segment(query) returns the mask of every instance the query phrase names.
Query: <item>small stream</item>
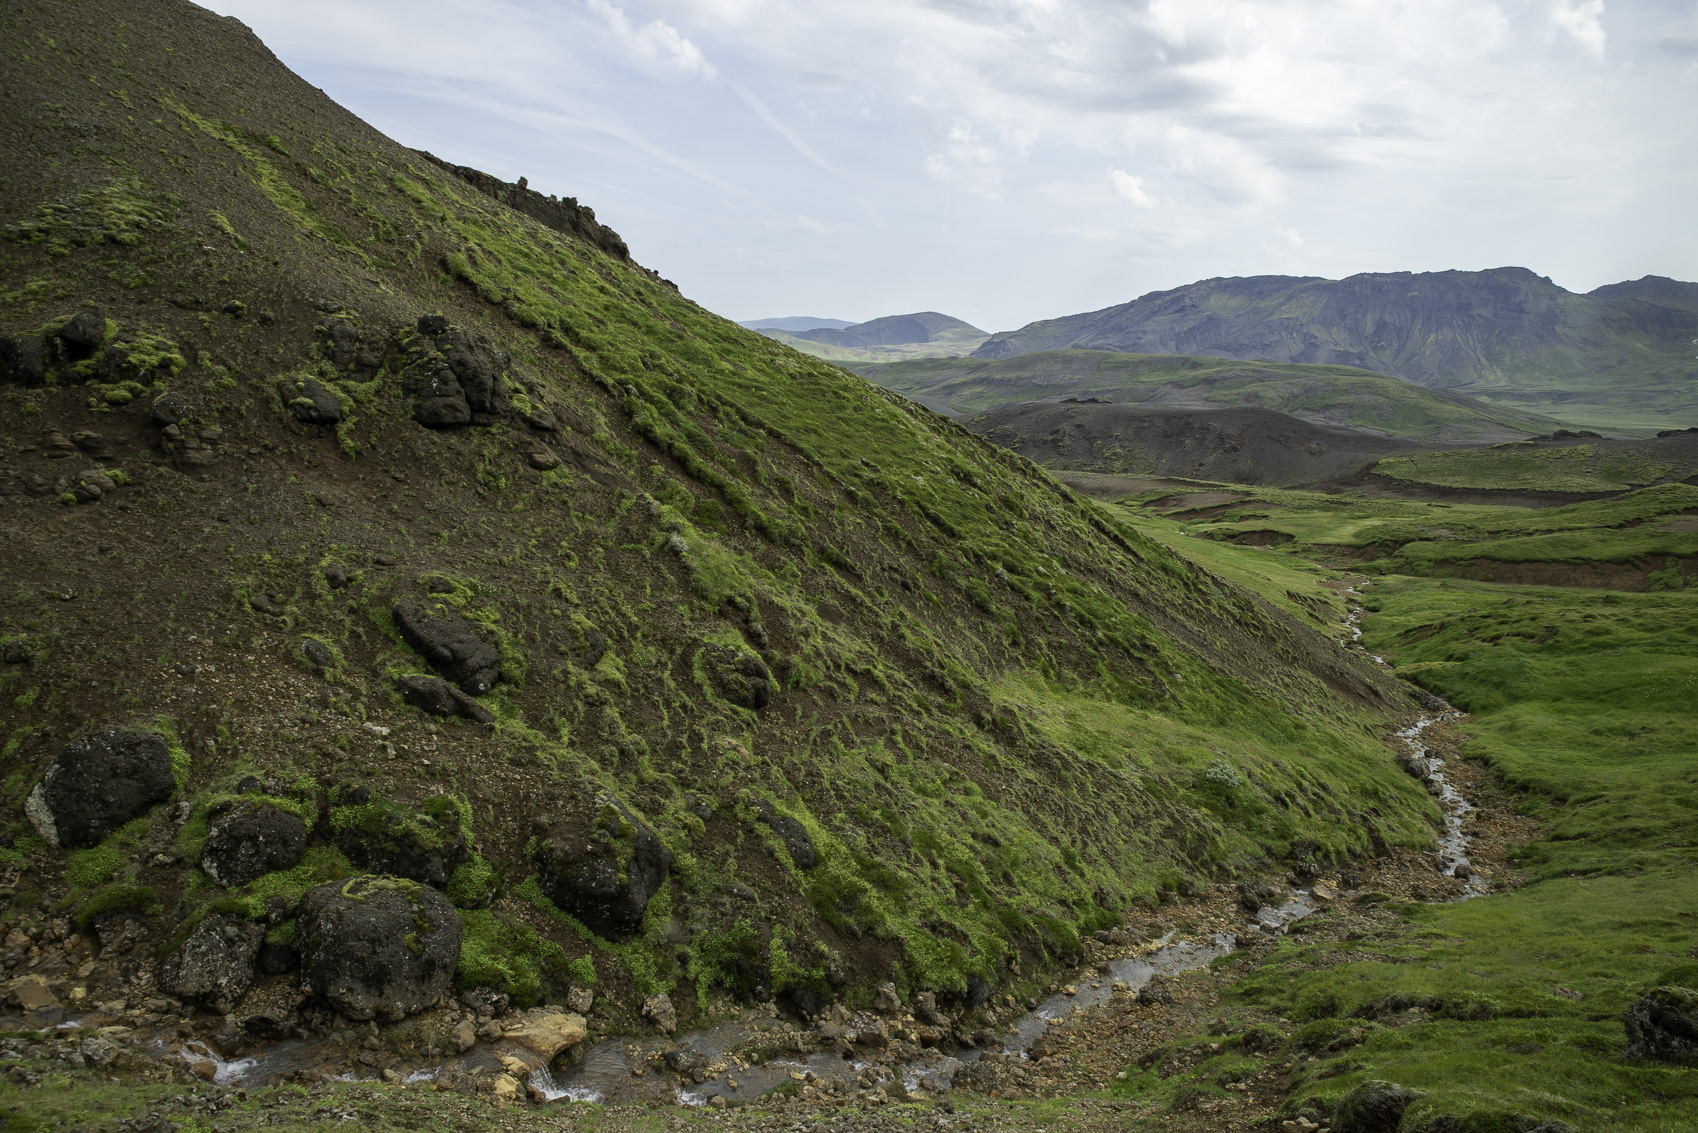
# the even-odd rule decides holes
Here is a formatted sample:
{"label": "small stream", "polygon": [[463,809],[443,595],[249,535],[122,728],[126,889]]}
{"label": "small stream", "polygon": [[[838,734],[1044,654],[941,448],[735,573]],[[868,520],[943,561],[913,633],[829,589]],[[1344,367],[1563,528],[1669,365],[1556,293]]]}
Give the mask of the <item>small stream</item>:
{"label": "small stream", "polygon": [[[527,1083],[533,1095],[551,1102],[639,1103],[652,1100],[691,1106],[708,1105],[710,1098],[749,1099],[789,1082],[858,1086],[900,1079],[906,1090],[948,1091],[958,1070],[990,1053],[986,1048],[967,1048],[950,1055],[932,1049],[894,1063],[871,1051],[842,1054],[832,1051],[776,1056],[760,1062],[747,1061],[729,1052],[760,1046],[770,1049],[794,1042],[794,1032],[780,1028],[778,1019],[759,1017],[729,1022],[669,1039],[664,1036],[608,1039],[587,1047],[571,1065],[532,1069]],[[1079,1010],[1107,1001],[1120,984],[1135,992],[1153,979],[1198,969],[1235,950],[1245,934],[1280,934],[1317,907],[1309,889],[1299,888],[1282,905],[1261,908],[1239,934],[1215,933],[1208,942],[1163,938],[1150,954],[1108,961],[1107,972],[1091,976],[1068,993],[1050,995],[1024,1014],[999,1024],[1002,1056],[1023,1059],[1044,1030]],[[1446,829],[1438,844],[1445,874],[1465,880],[1464,899],[1489,892],[1489,885],[1470,868],[1464,824],[1474,808],[1444,776],[1444,762],[1422,742],[1422,733],[1433,724],[1463,715],[1447,706],[1395,734],[1408,748],[1404,766],[1425,782],[1444,810]],[[228,1088],[261,1083],[274,1074],[319,1067],[336,1054],[324,1040],[271,1042],[239,1059],[225,1060],[201,1042],[178,1043],[160,1039],[153,1044],[157,1054],[176,1053],[189,1062],[211,1061],[213,1082]],[[504,1072],[503,1055],[534,1065],[536,1058],[509,1042],[483,1043],[443,1065],[417,1068],[403,1079],[410,1084],[481,1069],[495,1075]],[[680,1087],[678,1073],[654,1066],[669,1051],[681,1064],[725,1067],[696,1085]],[[1340,645],[1359,645],[1364,608],[1352,605],[1345,623],[1352,637]],[[859,1016],[859,1025],[876,1026],[869,1017]]]}

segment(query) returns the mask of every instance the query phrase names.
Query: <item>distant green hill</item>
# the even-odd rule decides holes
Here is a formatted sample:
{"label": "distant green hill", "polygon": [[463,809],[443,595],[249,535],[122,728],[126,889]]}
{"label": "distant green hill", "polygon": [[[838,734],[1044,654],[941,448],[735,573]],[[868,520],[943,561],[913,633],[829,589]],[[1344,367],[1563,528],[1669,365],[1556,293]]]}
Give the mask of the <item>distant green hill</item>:
{"label": "distant green hill", "polygon": [[761,333],[805,353],[834,361],[881,362],[934,357],[957,357],[969,354],[989,337],[986,332],[959,319],[936,312],[921,312],[912,314],[888,316],[840,328],[822,327],[793,331],[770,327],[753,328]]}
{"label": "distant green hill", "polygon": [[1141,355],[1088,350],[1065,350],[1028,354],[1004,360],[971,358],[915,360],[882,365],[860,364],[847,367],[876,383],[936,407],[971,414],[1004,405],[1070,396],[1119,402],[1210,408],[1245,406],[1277,410],[1314,423],[1368,428],[1403,437],[1455,441],[1497,441],[1550,431],[1560,423],[1551,418],[1488,404],[1453,391],[1435,390],[1345,366],[1242,362],[1171,355]]}
{"label": "distant green hill", "polygon": [[1473,272],[1359,274],[1342,280],[1278,276],[1210,279],[1094,312],[1035,322],[1018,330],[994,334],[974,357],[998,359],[1071,348],[1351,366],[1594,427],[1652,429],[1698,423],[1698,284],[1651,276],[1576,295],[1522,267]]}

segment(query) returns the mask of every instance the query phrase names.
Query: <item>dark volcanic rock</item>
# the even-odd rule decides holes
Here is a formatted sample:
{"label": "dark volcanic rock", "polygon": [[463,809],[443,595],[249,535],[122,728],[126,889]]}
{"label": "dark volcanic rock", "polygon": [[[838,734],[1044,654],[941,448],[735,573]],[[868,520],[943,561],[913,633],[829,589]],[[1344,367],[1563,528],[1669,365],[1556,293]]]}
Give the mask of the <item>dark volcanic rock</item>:
{"label": "dark volcanic rock", "polygon": [[464,391],[446,359],[433,353],[409,367],[403,381],[403,391],[415,399],[414,418],[419,424],[432,428],[448,428],[471,423],[472,412]]}
{"label": "dark volcanic rock", "polygon": [[471,623],[439,605],[434,613],[415,600],[403,599],[393,607],[394,621],[404,640],[440,672],[467,693],[476,696],[488,691],[499,676],[500,658],[495,648],[483,640]]}
{"label": "dark volcanic rock", "polygon": [[168,426],[181,424],[192,415],[193,410],[186,398],[176,392],[168,392],[153,401],[150,408],[149,420],[154,426],[162,429]]}
{"label": "dark volcanic rock", "polygon": [[338,668],[336,657],[330,648],[321,641],[310,637],[302,639],[298,647],[299,654],[312,668],[322,673]]}
{"label": "dark volcanic rock", "polygon": [[494,722],[495,716],[489,709],[459,688],[442,678],[408,674],[397,678],[396,689],[408,704],[439,717],[461,717],[485,724]]}
{"label": "dark volcanic rock", "polygon": [[1263,907],[1278,905],[1281,901],[1283,895],[1264,882],[1252,879],[1239,883],[1238,887],[1240,907],[1246,912],[1253,915]]}
{"label": "dark volcanic rock", "polygon": [[1648,1059],[1698,1065],[1698,992],[1682,987],[1659,987],[1636,999],[1622,1015],[1628,1043],[1622,1055],[1626,1059]]}
{"label": "dark volcanic rock", "polygon": [[87,308],[77,313],[61,328],[56,337],[66,358],[71,361],[80,361],[91,357],[103,342],[106,328],[104,314],[97,308]]}
{"label": "dark volcanic rock", "polygon": [[718,694],[731,703],[753,710],[764,708],[771,702],[774,689],[770,671],[760,657],[752,653],[710,643],[703,646],[701,652],[703,665]]}
{"label": "dark volcanic rock", "polygon": [[436,348],[445,358],[463,393],[466,403],[475,415],[495,416],[505,411],[509,404],[509,397],[501,379],[510,361],[506,352],[498,350],[484,336],[456,327],[451,327],[434,339]]}
{"label": "dark volcanic rock", "polygon": [[201,868],[217,882],[227,887],[241,886],[271,872],[292,868],[298,864],[306,846],[308,831],[300,818],[271,804],[256,801],[235,804],[211,821],[200,861]]}
{"label": "dark volcanic rock", "polygon": [[227,1014],[252,984],[262,936],[259,926],[236,918],[214,913],[203,918],[178,950],[167,956],[160,966],[158,981],[161,989],[174,996],[196,1002],[216,1013]]}
{"label": "dark volcanic rock", "polygon": [[756,810],[758,820],[771,828],[784,844],[797,868],[801,870],[812,869],[818,863],[815,848],[807,829],[795,818],[777,811],[773,803],[761,795],[751,793],[747,798],[748,803]]}
{"label": "dark volcanic rock", "polygon": [[1396,1133],[1405,1111],[1413,1102],[1423,1097],[1422,1093],[1390,1082],[1371,1080],[1359,1084],[1342,1097],[1332,1113],[1332,1128],[1338,1133]]}
{"label": "dark volcanic rock", "polygon": [[450,987],[458,964],[462,933],[459,918],[446,898],[428,886],[395,877],[363,876],[314,887],[302,897],[297,933],[303,988],[351,1019],[397,1021],[437,1003]]}
{"label": "dark volcanic rock", "polygon": [[[341,828],[337,836],[337,846],[356,865],[371,872],[391,875],[442,889],[455,870],[468,859],[467,839],[456,820],[446,815],[440,820],[386,803],[381,811],[367,814]],[[370,799],[369,789],[362,798],[358,792],[351,793],[345,800],[359,805]]]}
{"label": "dark volcanic rock", "polygon": [[602,806],[591,824],[563,824],[539,842],[534,852],[543,891],[553,903],[608,940],[631,940],[639,930],[648,902],[659,888],[672,861],[670,852],[648,827],[621,803],[610,799]]}
{"label": "dark volcanic rock", "polygon": [[118,729],[103,732],[69,744],[60,751],[26,801],[25,811],[40,835],[52,844],[67,849],[92,846],[152,806],[169,798],[175,789],[170,753],[164,737],[153,732]]}
{"label": "dark volcanic rock", "polygon": [[279,383],[279,393],[284,404],[298,421],[310,424],[332,424],[342,420],[341,406],[337,396],[314,378],[286,379]]}
{"label": "dark volcanic rock", "polygon": [[0,337],[0,384],[14,384],[29,387],[41,386],[45,382],[46,362],[45,342],[38,334],[14,337]]}

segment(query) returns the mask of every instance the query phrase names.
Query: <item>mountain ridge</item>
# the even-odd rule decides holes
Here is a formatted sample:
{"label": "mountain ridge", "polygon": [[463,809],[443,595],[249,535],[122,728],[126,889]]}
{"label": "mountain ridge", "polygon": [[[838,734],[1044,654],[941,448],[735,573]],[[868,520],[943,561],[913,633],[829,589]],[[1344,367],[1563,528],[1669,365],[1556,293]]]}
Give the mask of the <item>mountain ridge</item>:
{"label": "mountain ridge", "polygon": [[1511,267],[1478,271],[1363,273],[1338,280],[1309,276],[1216,277],[1091,312],[1034,322],[1018,330],[993,334],[972,356],[996,360],[1044,350],[1080,349],[1207,356],[1238,360],[1347,365],[1548,414],[1568,405],[1568,420],[1661,427],[1698,412],[1698,365],[1690,345],[1698,335],[1698,284],[1652,276],[1603,286],[1583,295],[1570,292],[1525,268]]}

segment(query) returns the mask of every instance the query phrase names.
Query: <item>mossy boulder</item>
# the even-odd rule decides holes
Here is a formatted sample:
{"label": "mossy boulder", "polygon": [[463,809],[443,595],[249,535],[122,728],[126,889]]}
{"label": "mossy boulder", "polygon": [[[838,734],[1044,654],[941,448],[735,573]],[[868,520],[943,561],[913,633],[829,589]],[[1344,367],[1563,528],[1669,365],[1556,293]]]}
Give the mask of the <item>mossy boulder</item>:
{"label": "mossy boulder", "polygon": [[1653,989],[1636,999],[1622,1015],[1628,1041],[1622,1056],[1626,1059],[1644,1059],[1698,1065],[1698,991],[1683,987],[1666,986]]}
{"label": "mossy boulder", "polygon": [[243,885],[271,872],[293,868],[300,860],[307,844],[308,830],[299,817],[271,803],[254,801],[220,805],[209,815],[208,834],[200,860],[201,868],[219,884],[232,887]]}
{"label": "mossy boulder", "polygon": [[397,1021],[434,1005],[451,988],[459,959],[462,935],[461,922],[448,900],[431,887],[398,877],[365,875],[308,889],[300,904],[296,934],[303,988],[351,1019]]}
{"label": "mossy boulder", "polygon": [[486,642],[471,623],[439,603],[430,608],[413,599],[403,599],[395,604],[392,612],[395,625],[404,640],[445,677],[470,696],[477,696],[489,691],[500,674],[501,658],[495,647]]}
{"label": "mossy boulder", "polygon": [[628,941],[638,934],[649,901],[659,889],[673,858],[659,838],[621,802],[608,796],[592,815],[557,819],[532,849],[542,891],[556,906],[579,919],[594,932],[612,941]]}
{"label": "mossy boulder", "polygon": [[125,824],[171,796],[176,787],[168,744],[162,735],[149,731],[112,729],[69,743],[59,752],[25,802],[25,812],[39,834],[52,845],[67,849],[91,847]]}
{"label": "mossy boulder", "polygon": [[759,710],[771,703],[774,693],[772,674],[763,660],[754,653],[710,642],[702,647],[700,655],[701,665],[718,696],[731,703],[750,710]]}
{"label": "mossy boulder", "polygon": [[458,810],[444,798],[438,803],[427,802],[425,810],[418,810],[392,801],[379,799],[334,809],[331,820],[338,847],[355,866],[371,872],[392,875],[443,889],[458,868],[470,858],[465,832],[460,827]]}
{"label": "mossy boulder", "polygon": [[1338,1133],[1396,1133],[1407,1108],[1425,1094],[1388,1081],[1370,1080],[1356,1085],[1340,1099],[1332,1114],[1332,1128]]}

